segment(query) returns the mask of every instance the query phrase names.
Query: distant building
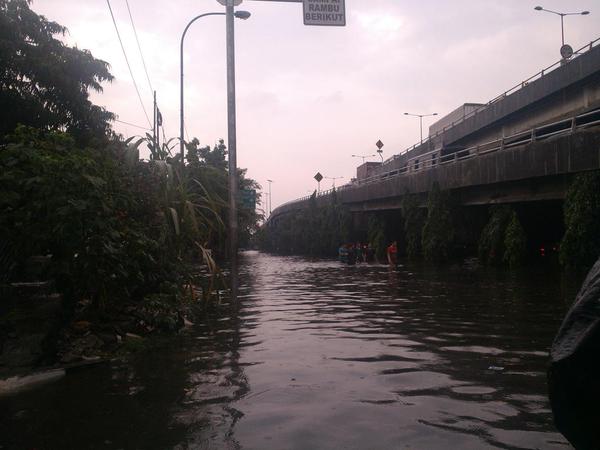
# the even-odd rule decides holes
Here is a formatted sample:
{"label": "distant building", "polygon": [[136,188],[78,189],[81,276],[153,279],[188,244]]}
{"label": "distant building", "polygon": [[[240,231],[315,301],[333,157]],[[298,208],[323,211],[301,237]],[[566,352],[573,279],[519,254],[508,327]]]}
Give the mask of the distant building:
{"label": "distant building", "polygon": [[383,164],[380,162],[366,162],[361,165],[357,167],[357,174],[356,178],[359,180],[363,180],[369,177],[375,173],[375,168],[379,167]]}
{"label": "distant building", "polygon": [[429,130],[429,137],[436,133],[440,131],[445,127],[452,125],[452,123],[461,120],[470,113],[484,105],[479,103],[465,103],[458,108],[453,111],[440,119],[434,123],[430,125]]}

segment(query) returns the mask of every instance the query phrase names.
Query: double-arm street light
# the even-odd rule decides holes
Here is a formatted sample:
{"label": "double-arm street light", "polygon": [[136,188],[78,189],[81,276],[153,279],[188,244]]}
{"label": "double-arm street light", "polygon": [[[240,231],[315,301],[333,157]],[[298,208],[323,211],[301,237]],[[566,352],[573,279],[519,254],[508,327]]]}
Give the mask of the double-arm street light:
{"label": "double-arm street light", "polygon": [[420,138],[421,144],[423,141],[423,117],[433,116],[437,116],[438,114],[437,113],[425,114],[416,114],[405,112],[404,115],[416,117],[419,117],[420,123]]}
{"label": "double-arm street light", "polygon": [[343,176],[335,177],[324,176],[324,178],[333,180],[332,181],[332,188],[335,188],[335,180],[344,178]]}
{"label": "double-arm street light", "polygon": [[590,14],[589,11],[585,11],[568,13],[564,13],[546,9],[541,6],[536,6],[534,9],[537,11],[543,11],[555,14],[561,17],[561,42],[563,47],[565,45],[564,32],[564,18],[565,16],[576,15],[586,15]]}
{"label": "double-arm street light", "polygon": [[[184,40],[188,30],[195,21],[201,18],[209,16],[225,16],[227,13],[219,12],[212,12],[199,15],[193,18],[186,26],[182,34],[180,42],[180,137],[180,154],[182,165],[184,165],[184,154],[185,150],[184,137]],[[250,12],[244,11],[235,11],[234,16],[237,18],[245,20],[251,16]]]}
{"label": "double-arm street light", "polygon": [[367,155],[357,155],[353,154],[352,157],[361,158],[362,158],[362,163],[364,164],[366,158],[377,156],[375,154]]}

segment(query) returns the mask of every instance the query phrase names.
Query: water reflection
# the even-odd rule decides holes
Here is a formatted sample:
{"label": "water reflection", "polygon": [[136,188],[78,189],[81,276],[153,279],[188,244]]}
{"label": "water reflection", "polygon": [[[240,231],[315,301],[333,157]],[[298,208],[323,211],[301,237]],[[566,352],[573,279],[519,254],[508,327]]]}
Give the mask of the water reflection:
{"label": "water reflection", "polygon": [[226,301],[208,310],[204,321],[189,334],[167,341],[138,356],[133,364],[86,371],[30,393],[0,401],[0,446],[7,448],[242,448],[246,449],[419,448],[568,448],[565,439],[554,430],[546,396],[545,373],[548,348],[566,308],[560,280],[541,271],[518,276],[460,266],[441,269],[409,264],[396,270],[376,265],[343,266],[339,262],[270,256],[249,251],[242,256],[237,301]]}
{"label": "water reflection", "polygon": [[262,365],[249,367],[246,375],[259,395],[236,402],[245,417],[237,426],[236,435],[246,448],[392,448],[408,446],[412,448],[553,448],[564,448],[566,442],[553,428],[545,388],[546,353],[564,310],[556,285],[548,282],[547,275],[529,273],[525,279],[456,267],[441,271],[424,267],[402,267],[396,271],[384,266],[343,266],[334,261],[308,261],[297,258],[280,258],[247,254],[246,266],[256,276],[255,288],[244,301],[243,317],[259,324],[251,338],[261,343],[241,353],[242,361],[262,361]]}

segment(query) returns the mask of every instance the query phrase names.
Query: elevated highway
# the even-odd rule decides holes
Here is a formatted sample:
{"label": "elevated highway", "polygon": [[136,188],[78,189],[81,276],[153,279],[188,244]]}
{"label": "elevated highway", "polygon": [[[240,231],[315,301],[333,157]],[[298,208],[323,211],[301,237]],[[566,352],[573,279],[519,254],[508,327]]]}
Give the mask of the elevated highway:
{"label": "elevated highway", "polygon": [[[424,203],[427,193],[436,181],[442,189],[450,189],[464,205],[504,203],[563,199],[573,174],[600,168],[600,38],[579,51],[579,55],[567,62],[560,62],[538,73],[420,143],[392,157],[371,171],[370,175],[338,188],[336,192],[339,201],[355,212],[400,209],[402,197],[408,192],[419,195]],[[284,204],[274,210],[267,224],[274,224],[280,216],[307,207],[310,195]],[[326,204],[333,193],[329,190],[320,193],[316,199],[318,204]]]}

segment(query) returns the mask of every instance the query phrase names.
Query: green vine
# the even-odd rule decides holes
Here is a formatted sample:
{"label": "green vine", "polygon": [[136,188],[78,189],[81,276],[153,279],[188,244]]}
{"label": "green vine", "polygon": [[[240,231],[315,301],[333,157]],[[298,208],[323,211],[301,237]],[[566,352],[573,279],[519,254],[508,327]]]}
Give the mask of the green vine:
{"label": "green vine", "polygon": [[567,193],[564,205],[564,217],[566,230],[560,247],[560,262],[567,267],[591,267],[600,255],[600,171],[590,173],[580,174],[574,180]]}
{"label": "green vine", "polygon": [[420,208],[416,197],[405,191],[405,192],[402,202],[402,212],[404,219],[404,227],[406,242],[407,254],[409,258],[415,258],[421,255],[422,230],[424,225],[425,217],[424,209]]}
{"label": "green vine", "polygon": [[446,261],[449,257],[455,240],[454,222],[452,218],[452,203],[449,193],[445,191],[441,191],[438,183],[434,183],[428,197],[428,209],[426,222],[423,228],[422,241],[423,254],[426,260],[433,261]]}
{"label": "green vine", "polygon": [[517,216],[516,212],[512,211],[511,217],[505,232],[504,241],[504,252],[503,261],[509,265],[512,268],[520,266],[524,261],[526,254],[526,248],[527,240],[525,232]]}

